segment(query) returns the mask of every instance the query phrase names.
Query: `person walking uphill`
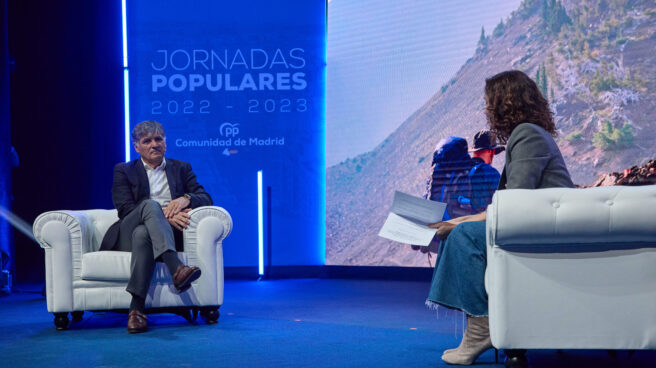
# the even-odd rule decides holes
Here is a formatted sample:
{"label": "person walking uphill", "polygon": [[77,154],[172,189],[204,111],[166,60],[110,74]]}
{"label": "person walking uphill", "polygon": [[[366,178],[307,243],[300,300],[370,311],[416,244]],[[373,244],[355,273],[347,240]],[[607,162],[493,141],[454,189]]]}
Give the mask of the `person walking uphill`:
{"label": "person walking uphill", "polygon": [[[485,87],[485,112],[490,130],[502,143],[506,143],[506,160],[497,190],[512,189],[532,189],[556,187],[574,187],[563,158],[553,138],[557,134],[551,111],[546,100],[541,94],[535,82],[522,72],[513,70],[500,73],[486,80]],[[450,364],[471,365],[481,353],[492,347],[489,334],[488,313],[488,300],[484,285],[484,277],[486,266],[486,239],[485,228],[486,212],[478,214],[460,217],[430,225],[437,229],[436,237],[447,240],[441,243],[436,262],[432,282],[426,303],[430,306],[440,305],[465,312],[467,316],[467,326],[462,340],[458,348],[446,350],[441,359]]]}
{"label": "person walking uphill", "polygon": [[476,214],[484,211],[491,202],[492,198],[498,187],[500,178],[500,174],[495,168],[491,166],[495,155],[499,154],[505,150],[504,146],[497,145],[495,135],[488,130],[483,130],[478,132],[474,135],[472,148],[470,150],[472,157],[473,168],[471,176],[472,183],[471,184],[472,188],[471,193],[468,199],[474,212],[469,214]]}
{"label": "person walking uphill", "polygon": [[[463,138],[453,136],[442,139],[437,145],[433,155],[432,168],[423,198],[446,203],[446,209],[442,220],[446,221],[452,218],[481,213],[491,203],[492,197],[497,189],[500,177],[499,173],[491,164],[496,154],[503,152],[504,147],[497,145],[495,137],[487,129],[474,134],[472,149],[468,150],[467,141]],[[423,253],[437,253],[439,242],[434,240],[428,247],[412,246],[413,251],[419,250]]]}
{"label": "person walking uphill", "polygon": [[[504,148],[495,144],[494,136],[485,130],[477,133],[474,137],[472,150],[468,150],[467,141],[463,138],[451,136],[443,139],[437,144],[433,157],[431,174],[428,180],[424,198],[446,203],[447,205],[443,220],[448,220],[452,218],[475,214],[485,210],[497,188],[500,177],[499,172],[490,165],[496,153],[502,152]],[[468,152],[472,152],[472,158]]]}

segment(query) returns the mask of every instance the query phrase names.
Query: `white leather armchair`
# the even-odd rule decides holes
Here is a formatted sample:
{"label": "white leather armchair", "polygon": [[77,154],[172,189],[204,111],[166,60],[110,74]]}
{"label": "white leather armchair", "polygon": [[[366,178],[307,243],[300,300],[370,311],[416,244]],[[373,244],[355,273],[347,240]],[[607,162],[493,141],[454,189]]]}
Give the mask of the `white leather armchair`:
{"label": "white leather armchair", "polygon": [[489,317],[491,340],[496,349],[656,349],[656,186],[626,187],[615,186],[583,189],[558,188],[535,190],[504,190],[496,193],[487,211],[487,265],[485,283],[489,298]]}
{"label": "white leather armchair", "polygon": [[[125,290],[130,274],[130,252],[98,251],[103,236],[109,227],[118,219],[116,210],[88,210],[83,211],[53,211],[42,214],[35,220],[33,228],[35,237],[45,252],[47,309],[54,314],[56,329],[66,329],[68,325],[68,312],[72,314],[74,321],[81,318],[84,311],[128,310],[132,296]],[[222,305],[224,283],[222,242],[232,229],[232,220],[228,212],[220,207],[207,206],[194,209],[190,212],[190,226],[183,232],[184,252],[177,253],[185,264],[199,266],[202,272],[201,278],[193,282],[190,289],[180,295],[175,292],[170,275],[162,263],[157,264],[146,301],[146,307],[151,309],[164,308],[194,319],[199,311],[208,323],[216,323],[219,316],[218,309]]]}

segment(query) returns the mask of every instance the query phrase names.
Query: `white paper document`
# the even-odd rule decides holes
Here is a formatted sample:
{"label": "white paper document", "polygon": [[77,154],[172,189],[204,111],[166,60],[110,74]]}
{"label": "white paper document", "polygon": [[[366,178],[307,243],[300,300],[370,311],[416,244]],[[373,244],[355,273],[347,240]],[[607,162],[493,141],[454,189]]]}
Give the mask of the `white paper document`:
{"label": "white paper document", "polygon": [[433,201],[396,191],[392,207],[388,216],[378,235],[397,242],[422,246],[428,246],[436,233],[436,229],[431,229],[426,225],[441,221],[446,207],[445,203]]}

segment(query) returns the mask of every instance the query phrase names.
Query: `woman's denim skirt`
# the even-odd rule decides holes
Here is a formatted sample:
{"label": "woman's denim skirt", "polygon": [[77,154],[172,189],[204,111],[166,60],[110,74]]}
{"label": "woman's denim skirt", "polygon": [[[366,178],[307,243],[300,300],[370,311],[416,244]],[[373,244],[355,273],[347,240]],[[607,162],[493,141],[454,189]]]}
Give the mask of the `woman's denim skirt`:
{"label": "woman's denim skirt", "polygon": [[430,290],[427,300],[427,305],[432,306],[438,304],[450,308],[460,310],[471,316],[488,316],[488,299],[484,284],[484,276],[487,262],[486,255],[486,232],[485,221],[480,222],[467,222],[457,225],[449,235],[446,241],[442,241],[439,248]]}

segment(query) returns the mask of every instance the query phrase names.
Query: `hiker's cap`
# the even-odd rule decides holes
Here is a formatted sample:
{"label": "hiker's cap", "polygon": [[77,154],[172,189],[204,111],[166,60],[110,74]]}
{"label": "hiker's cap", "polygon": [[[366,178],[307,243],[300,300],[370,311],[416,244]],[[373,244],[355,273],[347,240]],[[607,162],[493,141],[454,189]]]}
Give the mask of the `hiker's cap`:
{"label": "hiker's cap", "polygon": [[476,133],[473,140],[473,145],[469,152],[473,152],[490,149],[494,149],[495,155],[500,153],[506,150],[504,146],[497,145],[496,139],[495,135],[488,130],[483,130]]}

